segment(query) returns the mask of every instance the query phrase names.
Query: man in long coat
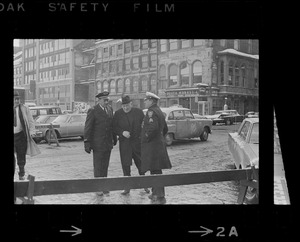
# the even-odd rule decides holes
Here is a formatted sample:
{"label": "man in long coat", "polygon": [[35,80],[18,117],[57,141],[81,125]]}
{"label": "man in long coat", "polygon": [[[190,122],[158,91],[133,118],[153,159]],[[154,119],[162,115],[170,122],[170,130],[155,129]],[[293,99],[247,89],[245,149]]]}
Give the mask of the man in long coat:
{"label": "man in long coat", "polygon": [[35,133],[34,130],[35,130],[34,121],[29,108],[24,105],[20,102],[20,96],[18,92],[14,90],[14,149],[14,173],[15,171],[15,165],[16,161],[15,154],[17,158],[17,164],[19,168],[19,180],[25,180],[25,175],[26,155],[33,156],[37,155],[41,153],[38,147],[32,138]]}
{"label": "man in long coat", "polygon": [[[144,100],[145,106],[148,110],[144,118],[141,139],[141,159],[142,163],[141,168],[141,172],[145,172],[150,171],[150,175],[162,174],[162,169],[169,169],[172,167],[167,151],[164,136],[168,133],[168,128],[166,123],[165,118],[160,108],[158,107],[157,102],[160,98],[156,95],[150,92],[146,92],[146,97]],[[162,199],[166,198],[165,197],[165,191],[164,187],[152,187],[152,194],[148,197],[153,200]]]}
{"label": "man in long coat", "polygon": [[[93,152],[93,157],[94,177],[107,177],[109,162],[112,148],[117,142],[117,137],[113,133],[112,122],[113,116],[113,112],[112,107],[108,104],[109,100],[108,96],[110,92],[103,92],[96,95],[98,104],[88,110],[85,124],[84,133],[84,148],[87,153]],[[101,196],[105,193],[106,194],[110,192],[108,191],[97,192],[97,195]]]}
{"label": "man in long coat", "polygon": [[[144,175],[145,173],[141,172],[141,141],[140,137],[141,133],[141,126],[144,118],[144,114],[141,109],[132,107],[132,101],[129,96],[123,96],[122,99],[122,108],[116,111],[113,118],[113,126],[114,132],[119,138],[119,148],[122,167],[124,177],[125,176],[131,176],[131,172],[132,158],[138,170],[139,175]],[[124,195],[129,194],[130,190],[126,189],[120,194]],[[145,190],[148,194],[150,192],[146,187]]]}

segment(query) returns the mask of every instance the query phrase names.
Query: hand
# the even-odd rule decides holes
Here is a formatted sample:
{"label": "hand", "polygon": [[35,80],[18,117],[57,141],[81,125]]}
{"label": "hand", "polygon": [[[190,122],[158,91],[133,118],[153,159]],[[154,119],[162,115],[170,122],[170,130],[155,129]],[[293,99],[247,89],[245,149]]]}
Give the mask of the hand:
{"label": "hand", "polygon": [[130,138],[130,132],[126,131],[123,131],[122,135],[127,138]]}
{"label": "hand", "polygon": [[84,145],[85,153],[86,151],[89,155],[91,152],[91,150],[90,143],[86,141],[85,140]]}

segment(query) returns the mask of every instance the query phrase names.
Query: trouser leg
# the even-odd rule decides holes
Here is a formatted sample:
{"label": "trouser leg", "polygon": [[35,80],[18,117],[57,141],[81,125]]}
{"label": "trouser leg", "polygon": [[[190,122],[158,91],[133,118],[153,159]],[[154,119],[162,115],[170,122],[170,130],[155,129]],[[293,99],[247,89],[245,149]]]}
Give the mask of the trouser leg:
{"label": "trouser leg", "polygon": [[111,153],[111,150],[106,150],[108,151],[93,151],[93,159],[94,173],[94,177],[107,177],[108,171],[109,161]]}
{"label": "trouser leg", "polygon": [[145,175],[145,173],[141,172],[141,158],[140,154],[138,154],[134,152],[133,153],[133,159],[136,166],[138,170],[139,175]]}
{"label": "trouser leg", "polygon": [[131,176],[131,166],[129,165],[124,165],[122,164],[123,175],[126,176]]}
{"label": "trouser leg", "polygon": [[21,132],[19,133],[14,135],[14,149],[16,153],[17,163],[17,164],[19,168],[19,176],[24,176],[25,174],[26,156],[27,145],[26,138],[23,132]]}
{"label": "trouser leg", "polygon": [[[156,187],[152,187],[152,195],[156,195],[159,199],[160,198],[165,196],[165,190],[163,186],[154,186]],[[150,171],[150,174],[153,175],[158,174],[162,174],[162,170],[153,170],[155,171]]]}

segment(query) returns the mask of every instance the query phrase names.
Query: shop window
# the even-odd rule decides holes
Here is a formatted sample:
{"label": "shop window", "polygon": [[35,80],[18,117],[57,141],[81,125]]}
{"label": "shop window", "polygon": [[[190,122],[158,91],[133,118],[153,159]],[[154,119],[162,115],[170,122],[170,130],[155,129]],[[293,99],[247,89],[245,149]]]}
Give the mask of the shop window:
{"label": "shop window", "polygon": [[173,87],[179,86],[178,85],[178,80],[177,76],[178,70],[177,65],[173,64],[171,64],[169,68],[169,77],[170,85],[168,86]]}
{"label": "shop window", "polygon": [[202,63],[199,61],[197,61],[193,63],[192,70],[192,79],[194,84],[198,83],[202,83]]}
{"label": "shop window", "polygon": [[181,62],[180,69],[180,76],[181,86],[189,86],[189,67],[187,63],[188,62],[183,62],[182,64]]}

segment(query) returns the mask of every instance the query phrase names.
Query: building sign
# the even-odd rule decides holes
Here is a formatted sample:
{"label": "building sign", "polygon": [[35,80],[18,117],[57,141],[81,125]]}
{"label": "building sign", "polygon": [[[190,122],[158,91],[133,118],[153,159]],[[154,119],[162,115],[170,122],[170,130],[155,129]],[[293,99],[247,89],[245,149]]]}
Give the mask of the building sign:
{"label": "building sign", "polygon": [[166,90],[165,92],[167,96],[179,97],[192,96],[200,96],[198,97],[205,96],[218,96],[219,89],[218,88],[202,86],[198,86],[198,88],[193,89],[189,89],[183,90],[185,89],[177,90]]}
{"label": "building sign", "polygon": [[179,96],[194,95],[198,95],[198,89],[194,89],[196,90],[187,90],[171,91],[166,91],[167,96]]}

